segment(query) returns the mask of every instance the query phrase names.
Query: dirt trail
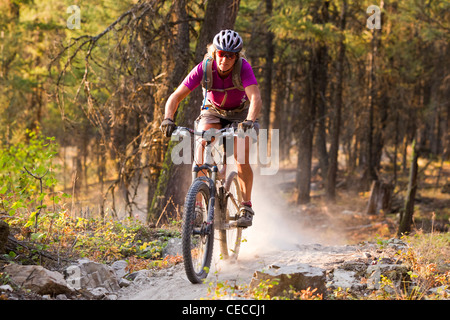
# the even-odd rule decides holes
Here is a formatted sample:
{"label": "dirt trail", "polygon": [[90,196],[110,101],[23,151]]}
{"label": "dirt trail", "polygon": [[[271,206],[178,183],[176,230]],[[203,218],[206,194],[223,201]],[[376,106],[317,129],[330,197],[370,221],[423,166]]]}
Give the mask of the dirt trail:
{"label": "dirt trail", "polygon": [[157,272],[145,283],[124,289],[123,288],[119,299],[132,300],[193,300],[208,297],[208,289],[211,283],[228,281],[228,284],[247,285],[249,284],[255,271],[273,264],[280,265],[286,265],[303,263],[328,269],[343,263],[345,261],[354,260],[363,256],[356,246],[325,246],[318,244],[299,244],[297,250],[282,250],[269,252],[259,255],[247,255],[239,258],[238,262],[231,264],[216,258],[211,269],[211,272],[207,279],[206,283],[194,285],[190,283],[185,274],[183,265],[179,264],[171,269]]}
{"label": "dirt trail", "polygon": [[255,270],[263,268],[273,264],[282,265],[305,263],[315,266],[330,269],[334,266],[348,260],[353,260],[363,256],[358,246],[341,245],[346,240],[338,237],[331,241],[324,242],[316,231],[306,230],[297,222],[286,214],[287,208],[283,207],[283,201],[280,194],[270,187],[280,182],[285,182],[293,179],[292,173],[280,173],[275,176],[256,177],[253,195],[255,214],[253,226],[243,232],[243,237],[246,241],[242,245],[238,261],[234,263],[230,263],[219,258],[219,247],[216,242],[213,260],[210,273],[205,284],[192,285],[185,275],[183,264],[178,264],[170,269],[157,272],[141,284],[122,289],[119,299],[146,300],[160,300],[197,299],[207,297],[209,282],[221,282],[228,280],[228,284],[248,285]]}

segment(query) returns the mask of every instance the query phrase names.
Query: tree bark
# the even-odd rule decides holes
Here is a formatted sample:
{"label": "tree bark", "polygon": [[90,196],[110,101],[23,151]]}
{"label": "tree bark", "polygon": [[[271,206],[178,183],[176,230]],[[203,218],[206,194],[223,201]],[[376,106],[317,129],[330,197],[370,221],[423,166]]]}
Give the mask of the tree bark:
{"label": "tree bark", "polygon": [[[344,71],[345,47],[343,33],[339,46],[339,51],[337,63],[337,81],[335,95],[335,100],[334,117],[332,127],[331,144],[329,154],[329,160],[327,176],[325,188],[326,188],[326,196],[328,200],[335,201],[336,193],[336,180],[338,168],[338,161],[339,139],[341,122],[342,98]],[[340,18],[340,29],[342,33],[345,29],[346,19],[347,1],[343,0],[343,6]]]}
{"label": "tree bark", "polygon": [[[300,114],[298,138],[298,148],[297,171],[296,180],[298,192],[297,199],[297,204],[306,204],[310,202],[310,184],[311,178],[312,156],[315,112],[314,95],[313,81],[311,79],[311,71],[310,71],[306,80],[305,90],[306,94],[306,99],[305,103],[300,103]],[[295,90],[295,94],[298,95],[299,90]],[[296,99],[294,99],[295,104]]]}
{"label": "tree bark", "polygon": [[[318,41],[318,47],[315,56],[314,71],[315,97],[317,113],[316,118],[317,123],[316,148],[318,154],[320,169],[320,175],[325,182],[328,169],[328,161],[326,125],[327,111],[326,94],[328,82],[328,62],[329,58],[327,45],[322,41]],[[328,13],[329,1],[324,1],[318,10],[313,15],[315,23],[322,24],[324,25],[329,22],[329,15]]]}
{"label": "tree bark", "polygon": [[[369,84],[368,88],[369,92],[368,97],[369,118],[368,121],[367,138],[366,157],[365,168],[365,172],[362,183],[364,186],[370,185],[372,180],[378,180],[373,164],[374,152],[373,154],[374,146],[374,125],[376,92],[377,92],[375,83],[376,79],[375,74],[375,59],[378,47],[377,46],[377,40],[376,42],[377,35],[376,31],[372,30],[373,39],[372,40],[372,50],[370,54],[369,67]],[[367,190],[367,187],[363,188]]]}
{"label": "tree bark", "polygon": [[406,197],[404,211],[400,216],[400,220],[398,232],[398,236],[409,233],[411,231],[411,227],[413,219],[415,197],[417,190],[418,163],[419,151],[416,147],[416,142],[414,139],[412,146],[413,153],[411,159],[411,163],[407,194]]}
{"label": "tree bark", "polygon": [[[265,60],[263,81],[262,92],[262,99],[263,103],[262,112],[262,117],[261,122],[262,128],[269,129],[270,125],[271,104],[272,90],[272,79],[274,52],[274,47],[273,40],[274,36],[272,32],[268,31],[268,25],[267,27],[267,31],[265,35],[265,46],[266,50],[265,55]],[[266,8],[266,14],[267,18],[271,18],[273,5],[273,0],[265,0]]]}
{"label": "tree bark", "polygon": [[316,148],[319,160],[321,177],[325,182],[328,169],[328,154],[326,145],[327,141],[326,136],[326,101],[327,75],[328,53],[327,47],[321,44],[318,49],[317,54],[316,52],[315,72],[314,76],[316,89],[315,90],[316,94],[315,96],[317,117],[316,115],[317,123]]}
{"label": "tree bark", "polygon": [[378,215],[382,209],[384,213],[389,213],[391,206],[391,200],[392,196],[393,186],[390,184],[385,183],[378,180],[379,181],[373,181],[367,208],[366,210],[366,214],[373,215]]}
{"label": "tree bark", "polygon": [[[324,120],[326,80],[327,72],[327,50],[325,45],[319,40],[313,40],[311,47],[311,58],[308,65],[309,69],[306,79],[306,102],[300,105],[300,114],[299,137],[297,171],[297,186],[298,190],[297,203],[304,204],[310,202],[310,188],[314,133],[315,129],[315,123],[320,116],[319,123]],[[318,141],[319,159],[322,171],[322,176],[327,170],[327,161],[324,121],[319,127]],[[327,22],[327,10],[329,2],[325,0],[325,3],[317,2],[313,3],[311,7],[311,14],[313,17],[313,22],[318,24]],[[323,5],[322,9],[319,8]]]}

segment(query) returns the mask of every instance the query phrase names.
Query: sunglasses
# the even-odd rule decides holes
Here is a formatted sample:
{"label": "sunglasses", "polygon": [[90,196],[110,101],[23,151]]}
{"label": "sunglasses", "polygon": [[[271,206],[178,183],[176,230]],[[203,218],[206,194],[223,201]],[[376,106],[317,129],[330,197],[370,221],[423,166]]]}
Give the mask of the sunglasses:
{"label": "sunglasses", "polygon": [[235,58],[237,54],[235,53],[224,51],[217,51],[218,56],[221,58],[225,57],[229,59],[233,59]]}

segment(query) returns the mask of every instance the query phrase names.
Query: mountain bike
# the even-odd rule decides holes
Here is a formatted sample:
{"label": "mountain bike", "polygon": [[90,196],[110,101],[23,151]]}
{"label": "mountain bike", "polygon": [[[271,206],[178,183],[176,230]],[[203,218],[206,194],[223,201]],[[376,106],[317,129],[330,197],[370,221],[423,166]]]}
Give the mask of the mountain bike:
{"label": "mountain bike", "polygon": [[[219,174],[224,171],[226,163],[226,139],[233,139],[239,135],[235,128],[229,127],[214,131],[214,139],[206,139],[204,149],[204,160],[202,165],[193,165],[192,183],[187,193],[184,205],[182,229],[182,248],[185,271],[188,278],[192,283],[199,283],[207,277],[212,260],[215,230],[218,231],[221,256],[224,259],[237,260],[241,243],[242,228],[237,226],[237,220],[239,216],[239,207],[242,201],[242,196],[236,171],[230,172],[226,178]],[[204,138],[207,131],[198,132],[190,128],[178,127],[174,134],[184,135],[189,134],[199,137]],[[214,161],[213,152],[213,146],[217,150],[223,149],[222,154],[222,163]],[[200,171],[204,175],[199,175]]]}

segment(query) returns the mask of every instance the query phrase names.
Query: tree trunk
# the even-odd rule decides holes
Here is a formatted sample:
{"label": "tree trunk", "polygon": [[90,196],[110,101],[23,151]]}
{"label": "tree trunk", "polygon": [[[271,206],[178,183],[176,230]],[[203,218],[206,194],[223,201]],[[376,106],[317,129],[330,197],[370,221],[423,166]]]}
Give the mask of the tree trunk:
{"label": "tree trunk", "polygon": [[[339,53],[337,63],[337,81],[335,95],[335,100],[334,117],[332,127],[331,143],[329,155],[329,160],[326,184],[326,196],[328,200],[335,201],[336,191],[336,180],[338,168],[338,160],[339,140],[341,120],[342,98],[344,71],[345,47],[343,34],[341,35],[342,39],[339,45]],[[345,29],[345,24],[347,5],[347,1],[344,0],[340,20],[340,29],[342,33]]]}
{"label": "tree trunk", "polygon": [[320,45],[316,54],[316,58],[317,60],[315,64],[316,71],[314,76],[316,89],[315,88],[316,95],[314,100],[316,101],[317,117],[316,115],[317,123],[316,148],[319,160],[321,177],[325,182],[328,169],[328,154],[326,145],[327,141],[326,136],[326,102],[325,100],[327,84],[327,77],[328,51],[326,45]]}
{"label": "tree trunk", "polygon": [[399,133],[399,112],[397,109],[395,112],[395,139],[394,143],[395,143],[394,149],[393,164],[393,175],[392,184],[395,186],[397,183],[397,179],[398,163],[397,165],[398,159],[397,161],[398,155]]}
{"label": "tree trunk", "polygon": [[105,213],[104,210],[104,203],[101,197],[103,197],[104,193],[104,186],[106,175],[106,149],[104,145],[99,137],[97,137],[96,149],[97,163],[97,174],[99,187],[99,191],[101,196],[98,201],[99,201],[99,211],[102,218],[104,218]]}
{"label": "tree trunk", "polygon": [[[315,127],[315,123],[318,119],[319,124],[318,129],[319,129],[317,141],[322,176],[326,175],[328,163],[326,147],[325,120],[325,97],[327,82],[327,65],[328,55],[326,45],[320,40],[312,40],[311,47],[311,58],[309,62],[309,70],[306,79],[306,102],[300,106],[300,128],[298,152],[297,175],[297,180],[298,192],[297,203],[301,204],[310,202],[310,188],[313,142]],[[318,1],[311,4],[311,14],[313,18],[313,22],[317,24],[325,24],[328,20],[328,9],[329,1],[321,2]]]}
{"label": "tree trunk", "polygon": [[[272,90],[272,76],[274,53],[274,47],[273,40],[274,36],[272,32],[268,31],[268,26],[267,31],[265,35],[265,49],[266,47],[265,58],[264,73],[262,93],[262,100],[263,104],[262,109],[262,118],[261,124],[262,128],[269,129],[270,125],[270,118]],[[273,0],[265,0],[266,8],[266,15],[268,19],[272,16]]]}
{"label": "tree trunk", "polygon": [[387,184],[380,181],[373,181],[370,194],[368,205],[366,210],[366,214],[373,215],[378,215],[381,209],[385,213],[389,213],[391,206],[391,202],[393,187],[391,184]]}
{"label": "tree trunk", "polygon": [[[283,113],[283,107],[285,99],[286,83],[286,71],[287,69],[285,65],[281,65],[280,70],[276,75],[274,81],[278,84],[275,89],[274,117],[273,119],[272,128],[280,129]],[[281,136],[281,131],[280,133],[280,138],[283,144],[284,141]],[[281,150],[279,154],[282,154]],[[280,147],[281,149],[281,144]]]}
{"label": "tree trunk", "polygon": [[398,232],[398,236],[409,233],[411,231],[411,227],[413,219],[414,207],[415,197],[417,189],[418,162],[419,152],[416,147],[416,142],[414,139],[412,146],[413,153],[411,159],[411,163],[409,179],[408,188],[405,203],[404,211],[401,215],[400,220]]}
{"label": "tree trunk", "polygon": [[[377,85],[375,70],[376,70],[376,58],[378,55],[378,49],[380,46],[380,30],[374,29],[372,31],[371,51],[369,58],[369,74],[368,97],[368,102],[369,114],[367,135],[366,158],[364,166],[364,174],[361,181],[361,190],[367,190],[373,180],[378,180],[378,175],[376,171],[376,162],[374,143],[375,110],[378,103],[378,95],[377,95],[379,88]],[[381,1],[380,7],[383,8],[383,1]]]}
{"label": "tree trunk", "polygon": [[[305,86],[306,98],[305,103],[300,103],[300,114],[298,140],[298,150],[297,173],[296,179],[298,192],[297,201],[298,204],[305,204],[310,202],[310,184],[311,178],[312,156],[315,112],[314,95],[314,90],[311,78],[311,71],[309,71]],[[295,94],[299,95],[299,90],[295,90]]]}
{"label": "tree trunk", "polygon": [[[317,51],[314,57],[316,60],[314,64],[314,72],[315,98],[317,109],[316,114],[317,124],[316,149],[318,154],[321,176],[324,182],[326,179],[328,168],[328,158],[326,132],[326,120],[327,116],[326,103],[326,95],[328,79],[328,62],[329,58],[327,45],[323,41],[319,41]],[[328,14],[329,1],[320,2],[321,7],[313,15],[315,23],[324,25],[329,22],[329,12]]]}
{"label": "tree trunk", "polygon": [[288,64],[284,64],[279,67],[281,68],[277,76],[276,83],[280,84],[276,88],[276,101],[274,107],[274,117],[273,128],[279,129],[280,139],[280,161],[288,160],[291,140],[290,138],[293,124],[293,119],[296,119],[289,108],[291,101],[291,88],[292,84],[291,77],[293,66]]}
{"label": "tree trunk", "polygon": [[375,74],[375,59],[377,51],[376,31],[372,30],[373,35],[372,44],[372,50],[370,54],[369,69],[369,93],[368,97],[369,101],[368,105],[369,109],[369,114],[367,134],[366,160],[365,163],[365,174],[363,178],[363,185],[369,184],[374,180],[378,180],[377,175],[373,166],[374,134],[374,125],[376,92],[377,92],[375,83],[376,79]]}
{"label": "tree trunk", "polygon": [[75,202],[78,202],[80,198],[81,194],[81,190],[83,183],[83,175],[82,173],[83,171],[81,159],[82,159],[82,152],[79,141],[76,148],[77,152],[77,155],[73,158],[73,162],[72,183],[73,196],[75,200]]}
{"label": "tree trunk", "polygon": [[[445,139],[443,151],[443,159],[446,160],[450,160],[450,103],[447,103],[447,115],[445,128],[447,129],[443,131],[447,133],[445,134],[444,135],[444,139]],[[447,98],[447,101],[450,101],[450,90],[447,90],[446,94]]]}

